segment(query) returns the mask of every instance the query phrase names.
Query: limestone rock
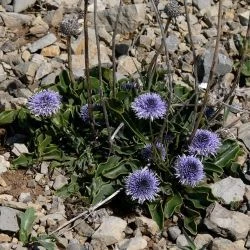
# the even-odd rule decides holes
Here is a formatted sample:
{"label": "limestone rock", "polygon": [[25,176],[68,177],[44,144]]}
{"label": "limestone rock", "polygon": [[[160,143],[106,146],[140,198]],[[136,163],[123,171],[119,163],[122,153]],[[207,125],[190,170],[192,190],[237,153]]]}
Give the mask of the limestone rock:
{"label": "limestone rock", "polygon": [[33,5],[35,4],[36,0],[14,0],[13,6],[14,10],[14,12],[21,12],[27,9]]}
{"label": "limestone rock", "polygon": [[17,218],[17,215],[21,212],[18,210],[7,207],[0,207],[0,231],[3,231],[16,232],[19,230],[19,226]]}
{"label": "limestone rock", "polygon": [[243,197],[245,192],[245,185],[242,180],[238,178],[228,177],[216,183],[215,183],[210,186],[213,194],[216,197],[220,199],[222,199],[223,203],[228,204],[229,204],[232,202],[243,201]]}
{"label": "limestone rock", "polygon": [[141,250],[146,249],[147,245],[147,241],[141,236],[137,237],[135,237],[128,239],[126,239],[118,243],[119,250]]}
{"label": "limestone rock", "polygon": [[215,204],[211,204],[207,209],[207,214],[204,223],[207,227],[207,228],[220,235],[227,237],[232,237],[234,240],[245,239],[250,229],[250,217],[247,215],[239,212],[231,211],[228,210],[224,208],[218,203],[216,202]]}
{"label": "limestone rock", "polygon": [[146,217],[142,216],[138,217],[136,217],[136,223],[138,227],[144,227],[146,231],[147,232],[151,234],[151,235],[155,235],[158,231],[159,233],[159,227],[155,221]]}
{"label": "limestone rock", "polygon": [[243,240],[240,240],[233,242],[227,239],[222,238],[218,237],[220,238],[216,238],[213,240],[213,244],[211,250],[246,250],[246,248],[244,247],[244,243],[245,244]]}
{"label": "limestone rock", "polygon": [[136,58],[128,56],[121,56],[120,58],[119,56],[117,70],[120,74],[127,76],[127,75],[131,75],[135,73],[139,70],[141,66],[140,64],[137,60]]}
{"label": "limestone rock", "polygon": [[48,34],[34,42],[30,45],[29,49],[31,53],[33,53],[40,49],[41,49],[48,46],[52,44],[57,40],[56,36],[52,33],[50,33]]}
{"label": "limestone rock", "polygon": [[110,216],[104,218],[102,224],[92,236],[92,239],[98,239],[104,242],[105,242],[106,246],[108,246],[116,243],[120,241],[124,238],[124,231],[128,223],[120,218],[112,216]]}

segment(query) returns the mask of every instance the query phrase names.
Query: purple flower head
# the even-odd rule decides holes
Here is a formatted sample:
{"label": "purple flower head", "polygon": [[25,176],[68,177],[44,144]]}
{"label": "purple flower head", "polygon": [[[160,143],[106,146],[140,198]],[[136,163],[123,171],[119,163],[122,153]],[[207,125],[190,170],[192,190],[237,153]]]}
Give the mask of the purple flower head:
{"label": "purple flower head", "polygon": [[88,104],[86,104],[82,106],[80,110],[80,115],[81,119],[85,122],[88,122],[89,120],[89,115]]}
{"label": "purple flower head", "polygon": [[216,133],[207,130],[199,129],[198,129],[195,134],[193,139],[189,147],[189,151],[191,154],[195,154],[203,156],[207,156],[211,154],[212,155],[216,154],[216,153],[221,145],[221,141],[219,137]]}
{"label": "purple flower head", "polygon": [[205,176],[203,168],[204,168],[203,165],[199,159],[193,156],[189,156],[183,155],[184,156],[179,156],[176,162],[175,163],[175,174],[181,183],[185,185],[196,186]]}
{"label": "purple flower head", "polygon": [[167,111],[167,105],[165,101],[158,94],[154,93],[146,93],[137,97],[131,105],[132,108],[135,112],[138,118],[143,119],[149,119],[150,117],[151,120],[159,118],[163,118]]}
{"label": "purple flower head", "polygon": [[157,195],[157,192],[159,192],[159,181],[155,173],[151,170],[150,170],[146,167],[140,170],[137,170],[130,174],[126,179],[126,194],[130,196],[131,196],[132,200],[137,200],[141,204],[146,201],[153,201]]}
{"label": "purple flower head", "polygon": [[[141,154],[144,159],[148,161],[152,159],[153,157],[153,148],[152,144],[146,144],[144,148],[142,149]],[[166,156],[166,150],[163,144],[159,142],[158,141],[155,145],[156,149],[159,153],[163,161],[165,160]]]}
{"label": "purple flower head", "polygon": [[51,116],[56,113],[57,113],[60,108],[61,102],[61,97],[58,92],[56,92],[52,90],[43,90],[39,92],[30,97],[28,101],[27,106],[31,113],[32,113],[36,116],[42,116],[47,117]]}

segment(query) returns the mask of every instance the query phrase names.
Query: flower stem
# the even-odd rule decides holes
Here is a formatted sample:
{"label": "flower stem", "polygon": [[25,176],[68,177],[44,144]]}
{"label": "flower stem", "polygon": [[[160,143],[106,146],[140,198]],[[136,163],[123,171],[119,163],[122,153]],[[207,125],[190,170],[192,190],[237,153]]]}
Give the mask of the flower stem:
{"label": "flower stem", "polygon": [[67,36],[67,44],[68,60],[68,67],[70,80],[72,85],[76,84],[75,83],[74,75],[73,74],[72,59],[71,41],[71,36]]}

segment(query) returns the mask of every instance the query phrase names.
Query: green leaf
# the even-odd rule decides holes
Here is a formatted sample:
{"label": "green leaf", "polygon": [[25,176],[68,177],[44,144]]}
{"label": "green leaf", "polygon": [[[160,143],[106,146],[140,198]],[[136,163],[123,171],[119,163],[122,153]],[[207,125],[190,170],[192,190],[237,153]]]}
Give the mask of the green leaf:
{"label": "green leaf", "polygon": [[194,241],[190,238],[192,237],[189,237],[189,236],[184,228],[182,228],[183,233],[185,237],[186,238],[189,245],[189,249],[194,250],[196,250],[197,249],[195,243],[194,245]]}
{"label": "green leaf", "polygon": [[223,168],[227,167],[231,162],[236,160],[238,156],[241,153],[240,148],[240,147],[237,142],[229,139],[227,140],[225,140],[218,153],[215,160],[213,161],[215,165],[216,165]]}
{"label": "green leaf", "polygon": [[112,110],[121,115],[124,113],[124,109],[123,105],[121,101],[113,98],[114,99],[109,99],[107,103],[108,103],[108,107]]}
{"label": "green leaf", "polygon": [[152,202],[148,204],[147,204],[150,214],[152,218],[157,224],[162,231],[164,224],[164,217],[163,210],[161,202]]}
{"label": "green leaf", "polygon": [[178,212],[180,208],[183,203],[183,200],[179,192],[175,193],[166,203],[164,209],[164,215],[166,218],[170,218],[174,213],[174,212]]}
{"label": "green leaf", "polygon": [[117,179],[119,176],[128,174],[129,172],[128,168],[126,166],[126,161],[128,160],[124,160],[121,162],[119,162],[119,164],[108,169],[104,169],[102,173],[103,176],[109,179]]}
{"label": "green leaf", "polygon": [[218,174],[216,175],[221,176],[223,174],[223,170],[222,167],[218,166],[213,163],[209,162],[205,162],[203,163],[204,167],[204,171],[209,175],[212,177],[214,177],[214,174]]}
{"label": "green leaf", "polygon": [[187,229],[192,235],[196,235],[197,233],[197,226],[199,223],[201,219],[200,213],[199,212],[188,207],[185,207],[184,220],[184,225],[185,229]]}
{"label": "green leaf", "polygon": [[246,76],[249,77],[250,77],[250,59],[247,60],[243,63],[241,73]]}
{"label": "green leaf", "polygon": [[18,158],[14,159],[12,162],[13,167],[17,168],[18,167],[27,167],[31,166],[34,162],[34,154],[30,154],[26,153],[25,154],[21,154]]}
{"label": "green leaf", "polygon": [[41,246],[45,248],[47,250],[54,250],[56,249],[55,238],[53,236],[45,235],[40,235],[42,236],[32,238],[32,242],[36,244],[35,245]]}
{"label": "green leaf", "polygon": [[18,110],[5,110],[7,111],[2,111],[0,114],[0,125],[10,124],[13,123],[13,122],[15,119],[18,113]]}
{"label": "green leaf", "polygon": [[77,176],[73,175],[71,177],[71,182],[68,184],[63,186],[63,187],[56,191],[56,195],[64,198],[70,197],[70,196],[75,194],[79,192],[79,186],[77,182]]}
{"label": "green leaf", "polygon": [[44,134],[46,135],[40,134],[37,138],[37,144],[38,142],[37,148],[39,156],[40,157],[42,156],[46,148],[51,143],[52,137],[48,135]]}
{"label": "green leaf", "polygon": [[104,171],[108,171],[110,169],[115,168],[113,167],[118,166],[119,162],[121,158],[121,157],[116,156],[112,156],[108,158],[107,162],[103,163],[101,163],[99,164],[95,175],[96,177],[102,175]]}
{"label": "green leaf", "polygon": [[98,177],[94,179],[92,183],[92,193],[91,191],[92,198],[92,205],[94,205],[103,200],[110,195],[116,191],[112,182],[105,182],[99,177]]}
{"label": "green leaf", "polygon": [[29,238],[32,228],[32,226],[36,218],[35,211],[35,209],[33,208],[29,208],[21,215],[20,216],[21,222],[19,234],[19,240],[26,244],[29,242]]}
{"label": "green leaf", "polygon": [[[90,88],[93,89],[99,89],[100,86],[99,79],[98,79],[94,77],[91,77],[91,75],[89,81],[90,79]],[[86,80],[84,83],[84,88],[87,89],[88,89],[88,86]]]}

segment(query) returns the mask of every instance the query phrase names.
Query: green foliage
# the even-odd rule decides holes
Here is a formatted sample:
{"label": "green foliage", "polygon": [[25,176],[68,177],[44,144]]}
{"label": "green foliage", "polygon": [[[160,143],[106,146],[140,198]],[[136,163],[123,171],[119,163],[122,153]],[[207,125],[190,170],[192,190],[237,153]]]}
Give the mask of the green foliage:
{"label": "green foliage", "polygon": [[[115,192],[119,188],[124,186],[125,178],[130,173],[145,166],[150,163],[150,167],[156,172],[161,182],[161,190],[157,199],[146,205],[153,219],[158,223],[159,227],[163,229],[164,221],[176,214],[183,218],[183,226],[190,234],[195,234],[207,206],[215,200],[208,185],[210,183],[226,174],[232,174],[237,175],[239,171],[239,166],[236,161],[241,152],[239,145],[234,140],[225,140],[216,156],[202,159],[207,179],[195,188],[183,186],[176,179],[173,165],[178,155],[187,154],[188,140],[193,127],[193,121],[195,96],[193,90],[182,82],[174,84],[172,100],[166,119],[158,119],[151,122],[136,118],[134,113],[131,109],[131,102],[140,94],[147,90],[147,79],[142,71],[142,81],[144,85],[134,89],[126,89],[118,86],[114,99],[112,92],[113,77],[111,69],[103,69],[103,100],[100,96],[100,84],[98,78],[97,71],[93,70],[90,79],[92,104],[98,104],[100,108],[93,109],[94,126],[95,132],[89,122],[83,122],[80,117],[80,108],[87,103],[87,83],[81,79],[73,84],[69,79],[67,72],[63,71],[57,78],[55,84],[45,87],[60,92],[63,102],[60,111],[56,114],[49,118],[43,118],[32,115],[26,107],[16,110],[5,111],[0,114],[0,126],[11,126],[27,136],[27,144],[31,153],[21,155],[12,161],[13,167],[29,167],[43,161],[51,161],[50,168],[62,167],[71,177],[70,183],[57,191],[57,195],[68,197],[73,195],[82,196],[91,204],[96,204]],[[26,244],[30,241],[38,243],[48,249],[52,249],[54,242],[48,237],[44,236],[34,239],[30,239],[30,227],[34,220],[34,214],[32,210],[27,210],[22,219],[20,238]],[[149,162],[143,159],[141,151],[145,144],[152,143],[152,139],[154,143],[162,141],[167,152],[166,158],[164,162],[158,152],[154,152],[153,159]],[[151,91],[158,93],[167,101],[169,96],[165,80],[165,71],[160,71],[154,77]],[[107,112],[110,128],[106,127],[105,117],[102,107],[104,102]],[[203,117],[201,124],[204,129],[208,127],[207,117]],[[118,127],[120,127],[111,144],[109,134],[113,134]],[[135,80],[131,79],[122,79],[119,83],[120,85]]]}
{"label": "green foliage", "polygon": [[19,236],[20,241],[21,241],[25,244],[27,244],[29,241],[30,234],[32,229],[32,226],[36,218],[35,211],[35,209],[33,208],[28,208],[21,216],[20,214],[21,223],[20,227]]}
{"label": "green foliage", "polygon": [[25,246],[30,245],[42,246],[46,248],[44,249],[50,250],[54,250],[56,246],[55,247],[54,237],[46,235],[42,235],[37,237],[31,237],[31,235],[32,227],[36,218],[35,211],[35,209],[33,208],[28,208],[24,213],[20,215],[20,221],[21,219],[19,235],[19,240],[22,241]]}

